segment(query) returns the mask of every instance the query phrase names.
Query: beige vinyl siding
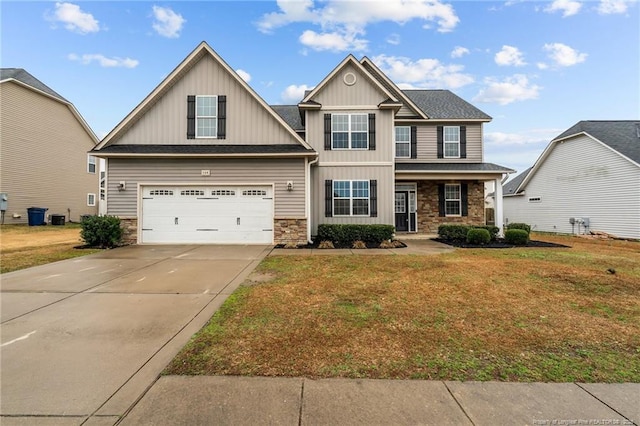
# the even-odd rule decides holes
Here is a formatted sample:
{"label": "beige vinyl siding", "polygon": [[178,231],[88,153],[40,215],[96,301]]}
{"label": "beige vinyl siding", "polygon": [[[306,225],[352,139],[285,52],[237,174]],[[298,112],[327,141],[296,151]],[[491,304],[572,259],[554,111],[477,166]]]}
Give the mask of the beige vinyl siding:
{"label": "beige vinyl siding", "polygon": [[[0,84],[0,126],[1,130],[0,157],[0,192],[8,192],[8,209],[5,215],[5,223],[27,223],[27,208],[32,207],[48,208],[47,214],[65,214],[66,220],[79,221],[81,215],[98,213],[99,175],[98,164],[94,175],[87,173],[87,152],[95,146],[93,140],[66,104],[9,81]],[[96,206],[87,206],[87,193],[96,194]],[[19,220],[12,217],[14,213],[20,215]]]}
{"label": "beige vinyl siding", "polygon": [[[213,185],[218,184],[241,184],[246,183],[268,185],[275,184],[275,218],[305,218],[305,161],[301,159],[184,159],[109,159],[108,164],[108,214],[123,217],[135,217],[137,213],[137,187],[139,183],[148,184],[156,183]],[[117,186],[120,181],[126,181],[126,191],[118,191]],[[287,191],[287,181],[292,181],[294,185],[293,191]],[[210,170],[210,176],[201,176],[201,170]]]}
{"label": "beige vinyl siding", "polygon": [[[351,65],[347,65],[339,72],[335,74],[331,80],[327,82],[320,92],[313,97],[314,101],[322,104],[324,108],[329,108],[333,106],[356,106],[363,105],[376,106],[389,97],[376,86],[373,80]],[[349,73],[356,75],[356,82],[352,85],[345,84],[344,76]]]}
{"label": "beige vinyl siding", "polygon": [[[586,136],[580,136],[555,145],[527,185],[523,196],[504,197],[504,218],[510,222],[524,222],[530,224],[534,230],[565,233],[572,233],[572,225],[568,222],[570,217],[586,217],[590,219],[590,230],[603,231],[621,237],[640,239],[640,167],[627,160],[600,143]],[[529,197],[540,197],[540,202],[528,202]],[[578,232],[575,226],[573,232]]]}
{"label": "beige vinyl siding", "polygon": [[[318,152],[320,163],[349,162],[392,162],[394,154],[393,139],[393,119],[392,112],[387,110],[324,110],[320,111],[307,112],[306,119],[306,126],[307,142]],[[376,113],[376,150],[324,150],[324,113]]]}
{"label": "beige vinyl siding", "polygon": [[[204,55],[182,78],[161,97],[157,101],[115,144],[271,144],[295,144],[299,143],[258,101],[219,64],[210,55]],[[188,95],[226,95],[226,139],[209,138],[187,139],[187,99]]]}
{"label": "beige vinyl siding", "polygon": [[[399,158],[395,160],[398,162],[425,161],[431,162],[452,163],[474,163],[483,162],[482,129],[482,124],[455,123],[439,124],[417,125],[417,159],[407,159]],[[437,158],[437,129],[438,125],[451,126],[457,126],[466,125],[467,136],[466,158]],[[406,125],[411,125],[398,122],[395,124],[399,126]]]}
{"label": "beige vinyl siding", "polygon": [[[339,166],[335,167],[312,167],[312,224],[312,234],[317,233],[317,224],[394,224],[394,206],[393,201],[395,188],[394,183],[394,166],[382,167],[361,166],[343,167]],[[378,217],[325,217],[325,182],[327,180],[377,180]]]}

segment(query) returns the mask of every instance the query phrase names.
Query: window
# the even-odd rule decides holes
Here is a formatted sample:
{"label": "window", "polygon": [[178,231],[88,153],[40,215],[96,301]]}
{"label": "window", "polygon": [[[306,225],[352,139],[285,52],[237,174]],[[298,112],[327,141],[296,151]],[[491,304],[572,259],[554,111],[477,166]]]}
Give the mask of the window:
{"label": "window", "polygon": [[445,184],[445,216],[461,216],[461,188],[460,184]]}
{"label": "window", "polygon": [[173,196],[173,191],[171,190],[151,190],[149,193],[149,195],[154,196]]}
{"label": "window", "polygon": [[217,109],[218,105],[217,96],[196,96],[196,138],[217,138],[217,119],[218,113]]}
{"label": "window", "polygon": [[265,190],[243,190],[242,193],[243,196],[265,196],[267,195],[267,191]]}
{"label": "window", "polygon": [[96,157],[91,155],[88,156],[88,161],[87,172],[93,174],[97,173],[96,172]]}
{"label": "window", "polygon": [[92,193],[88,193],[90,194],[87,194],[87,205],[90,206],[95,206],[96,204],[96,194]]}
{"label": "window", "polygon": [[460,158],[460,127],[444,126],[444,158]]}
{"label": "window", "polygon": [[369,132],[368,125],[368,114],[332,114],[332,121],[331,125],[332,137],[332,149],[368,149],[368,136]]}
{"label": "window", "polygon": [[235,191],[231,190],[213,190],[211,193],[212,196],[235,196]]}
{"label": "window", "polygon": [[397,158],[411,158],[411,128],[408,126],[400,126],[395,128],[395,154]]}
{"label": "window", "polygon": [[201,190],[182,190],[180,193],[181,196],[203,196],[205,195],[205,191]]}
{"label": "window", "polygon": [[370,188],[370,182],[366,181],[333,181],[333,214],[336,216],[369,216]]}
{"label": "window", "polygon": [[540,203],[541,201],[541,197],[529,197],[528,200],[531,203]]}

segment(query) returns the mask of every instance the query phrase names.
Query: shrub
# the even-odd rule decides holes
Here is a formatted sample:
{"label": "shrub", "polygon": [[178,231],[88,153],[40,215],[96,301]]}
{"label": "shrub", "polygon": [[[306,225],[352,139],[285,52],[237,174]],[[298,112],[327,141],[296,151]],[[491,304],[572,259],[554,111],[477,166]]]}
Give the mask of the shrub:
{"label": "shrub", "polygon": [[444,240],[455,241],[465,241],[469,230],[471,227],[467,225],[450,225],[445,224],[438,227],[438,234],[440,238]]}
{"label": "shrub", "polygon": [[379,244],[383,241],[390,240],[393,236],[395,229],[392,225],[367,225],[345,224],[322,224],[318,226],[318,234],[317,238],[321,241],[331,241],[338,244],[351,246],[356,241],[362,241],[366,243],[372,243]]}
{"label": "shrub", "polygon": [[113,216],[89,216],[82,221],[81,225],[82,227],[80,235],[85,244],[92,247],[109,248],[117,246],[120,244],[122,236],[122,229],[120,225],[120,219]]}
{"label": "shrub", "polygon": [[526,230],[522,229],[508,229],[505,233],[505,241],[510,244],[519,245],[526,245],[529,240],[529,235]]}
{"label": "shrub", "polygon": [[477,245],[482,245],[486,244],[490,242],[491,238],[490,232],[486,229],[478,228],[471,228],[468,232],[466,238],[467,243]]}
{"label": "shrub", "polygon": [[485,229],[489,232],[490,236],[490,241],[494,241],[497,240],[499,229],[497,226],[489,225],[483,225],[481,226],[474,226],[474,228],[483,229]]}
{"label": "shrub", "polygon": [[513,222],[515,223],[508,224],[506,228],[507,230],[516,229],[522,230],[526,231],[529,236],[531,230],[531,226],[525,223],[519,223]]}

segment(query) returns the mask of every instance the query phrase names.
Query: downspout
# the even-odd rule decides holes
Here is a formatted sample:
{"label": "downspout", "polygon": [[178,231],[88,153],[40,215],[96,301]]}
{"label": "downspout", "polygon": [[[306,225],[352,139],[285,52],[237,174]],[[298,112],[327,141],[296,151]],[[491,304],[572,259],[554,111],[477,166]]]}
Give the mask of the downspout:
{"label": "downspout", "polygon": [[313,160],[309,162],[308,157],[304,158],[307,163],[307,167],[305,169],[306,174],[305,185],[306,185],[305,192],[306,192],[305,199],[305,211],[307,219],[307,239],[308,243],[312,243],[311,236],[311,198],[311,166],[319,162],[319,155]]}

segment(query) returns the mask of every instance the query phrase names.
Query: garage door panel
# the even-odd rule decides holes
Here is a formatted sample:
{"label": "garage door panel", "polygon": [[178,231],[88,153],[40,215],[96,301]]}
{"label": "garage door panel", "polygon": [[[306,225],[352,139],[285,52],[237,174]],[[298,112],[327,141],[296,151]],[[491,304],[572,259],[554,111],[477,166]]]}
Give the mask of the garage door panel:
{"label": "garage door panel", "polygon": [[273,207],[272,188],[267,186],[235,187],[168,187],[144,186],[141,217],[142,221],[142,243],[264,243],[269,244],[273,242]]}

